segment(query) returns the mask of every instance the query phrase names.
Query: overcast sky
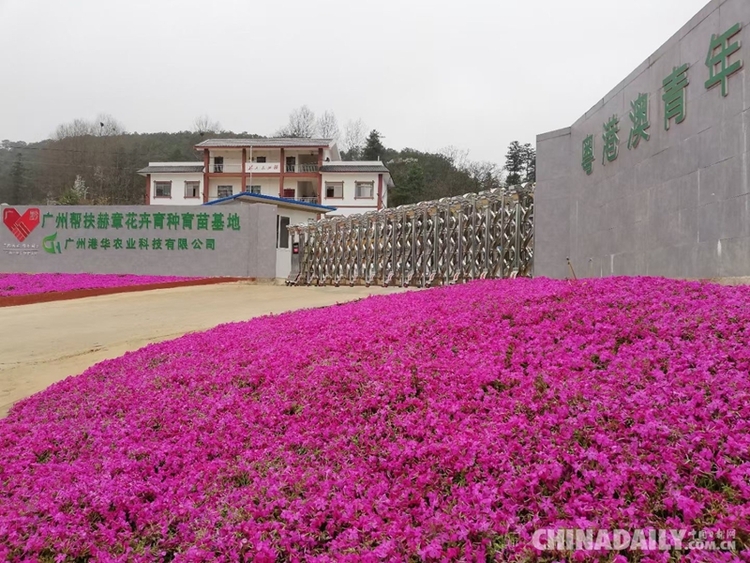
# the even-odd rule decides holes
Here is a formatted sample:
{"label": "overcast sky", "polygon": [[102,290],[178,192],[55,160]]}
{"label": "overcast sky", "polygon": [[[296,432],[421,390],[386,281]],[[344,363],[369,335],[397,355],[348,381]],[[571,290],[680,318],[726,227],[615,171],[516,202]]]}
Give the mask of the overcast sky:
{"label": "overcast sky", "polygon": [[317,113],[333,109],[342,127],[350,119],[362,118],[366,125],[383,133],[386,146],[434,151],[449,145],[469,150],[471,159],[502,162],[509,141],[534,142],[536,134],[571,125],[701,9],[708,0],[462,0],[301,1],[215,0],[0,0],[0,139],[35,141],[49,137],[58,124],[80,117],[92,119],[100,112],[112,114],[132,132],[189,130],[197,115],[208,114],[226,129],[268,135],[284,124],[291,109],[306,104]]}

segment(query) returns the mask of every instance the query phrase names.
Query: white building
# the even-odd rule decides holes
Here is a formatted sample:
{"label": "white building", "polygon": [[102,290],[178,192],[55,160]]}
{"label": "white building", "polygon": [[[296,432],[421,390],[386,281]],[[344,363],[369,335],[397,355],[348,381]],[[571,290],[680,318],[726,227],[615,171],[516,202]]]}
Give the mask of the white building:
{"label": "white building", "polygon": [[152,162],[138,173],[146,177],[146,204],[198,205],[244,193],[257,194],[336,208],[328,216],[343,216],[382,209],[387,206],[388,190],[394,186],[389,172],[383,162],[341,161],[337,145],[329,139],[274,138],[254,139],[209,139],[195,146],[203,154],[203,162]]}

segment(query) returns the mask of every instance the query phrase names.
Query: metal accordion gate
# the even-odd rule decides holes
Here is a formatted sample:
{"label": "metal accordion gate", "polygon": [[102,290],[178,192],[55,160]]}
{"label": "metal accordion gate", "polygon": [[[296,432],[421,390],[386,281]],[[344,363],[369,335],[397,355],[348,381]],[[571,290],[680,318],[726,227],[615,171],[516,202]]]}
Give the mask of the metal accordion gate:
{"label": "metal accordion gate", "polygon": [[474,279],[530,277],[532,272],[534,227],[533,208],[533,185],[529,184],[408,205],[357,215],[327,219],[289,227],[293,248],[291,272],[286,285],[388,285],[424,287],[460,283]]}

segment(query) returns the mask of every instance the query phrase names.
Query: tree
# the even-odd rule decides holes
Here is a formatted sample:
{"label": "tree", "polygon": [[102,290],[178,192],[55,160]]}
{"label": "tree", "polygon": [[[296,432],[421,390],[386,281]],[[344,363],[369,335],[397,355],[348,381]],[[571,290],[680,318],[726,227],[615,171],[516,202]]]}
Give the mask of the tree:
{"label": "tree", "polygon": [[123,135],[126,131],[124,125],[109,114],[98,114],[95,119],[91,121],[80,118],[75,119],[71,122],[58,126],[53,137],[58,140],[73,137],[96,136],[116,136]]}
{"label": "tree", "polygon": [[27,183],[27,170],[21,153],[17,153],[10,172],[10,204],[20,205],[28,202]]}
{"label": "tree", "polygon": [[94,127],[98,136],[117,136],[125,134],[126,132],[124,125],[109,114],[100,114],[95,118]]}
{"label": "tree", "polygon": [[529,143],[521,145],[518,141],[513,141],[509,146],[506,155],[505,169],[508,173],[506,180],[506,186],[510,186],[517,185],[522,183],[535,182],[536,178],[536,153],[534,147]]}
{"label": "tree", "polygon": [[78,205],[86,201],[88,193],[88,188],[86,187],[84,179],[79,175],[77,175],[73,186],[64,192],[58,201],[62,205]]}
{"label": "tree", "polygon": [[313,138],[316,131],[316,121],[314,112],[307,106],[303,106],[291,112],[289,118],[287,125],[278,130],[275,135],[277,137],[302,138]]}
{"label": "tree", "polygon": [[524,183],[536,183],[536,153],[535,148],[530,144],[528,143],[524,145],[524,151],[523,153],[524,161],[525,174]]}
{"label": "tree", "polygon": [[365,126],[361,118],[354,121],[350,120],[346,125],[342,142],[342,148],[345,154],[341,156],[346,160],[357,160],[359,159],[366,140],[365,133]]}
{"label": "tree", "polygon": [[369,135],[362,153],[362,159],[366,161],[377,161],[382,160],[386,150],[382,142],[380,133],[376,130],[372,130]]}
{"label": "tree", "polygon": [[506,186],[512,186],[520,184],[522,180],[522,175],[524,170],[525,158],[525,148],[517,141],[512,141],[509,146],[506,155],[505,169],[508,173],[506,180]]}
{"label": "tree", "polygon": [[[0,141],[0,202],[34,204],[43,204],[47,201],[60,201],[79,175],[88,188],[85,203],[118,205],[143,204],[146,180],[136,173],[151,161],[172,161],[195,160],[194,146],[202,139],[197,133],[185,131],[174,133],[165,132],[119,135],[101,135],[92,127],[93,121],[78,120],[58,127],[62,138],[30,143],[10,140]],[[23,155],[24,170],[21,202],[16,201],[11,193],[14,188],[10,173],[19,152]],[[221,135],[227,138],[248,137],[261,138],[254,134],[238,134],[224,130]],[[105,134],[113,129],[105,127]]]}
{"label": "tree", "polygon": [[70,137],[80,137],[88,135],[93,135],[95,131],[93,123],[83,119],[77,118],[72,121],[72,122],[59,125],[54,134],[54,138],[57,140],[61,140]]}
{"label": "tree", "polygon": [[330,111],[325,111],[322,116],[318,119],[317,126],[318,135],[324,139],[333,139],[334,141],[338,139],[340,133],[336,117],[334,113]]}
{"label": "tree", "polygon": [[502,186],[500,171],[497,164],[489,161],[471,162],[466,166],[466,171],[475,183],[475,191],[484,191],[499,188]]}
{"label": "tree", "polygon": [[7,139],[0,141],[0,150],[7,151],[11,151],[15,148],[22,148],[27,146],[27,143],[23,141],[18,141],[14,142]]}
{"label": "tree", "polygon": [[192,131],[200,135],[203,135],[207,133],[211,133],[218,134],[221,130],[221,126],[219,122],[211,119],[209,116],[204,114],[195,118],[193,122]]}
{"label": "tree", "polygon": [[416,203],[425,199],[425,173],[423,168],[416,159],[410,159],[405,163],[405,174],[395,174],[399,179],[389,194],[388,203],[389,208],[407,204]]}
{"label": "tree", "polygon": [[470,162],[468,156],[470,151],[460,149],[454,146],[449,146],[442,149],[437,153],[448,159],[455,168],[459,170],[466,170],[468,167]]}

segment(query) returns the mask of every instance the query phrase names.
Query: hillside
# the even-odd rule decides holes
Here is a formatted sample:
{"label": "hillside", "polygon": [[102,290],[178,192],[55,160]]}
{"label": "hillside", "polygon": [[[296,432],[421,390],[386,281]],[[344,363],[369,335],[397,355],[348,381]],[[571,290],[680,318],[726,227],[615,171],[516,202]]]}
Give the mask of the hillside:
{"label": "hillside", "polygon": [[[201,160],[193,146],[208,137],[194,132],[177,132],[70,135],[35,143],[4,141],[0,144],[0,202],[19,205],[71,202],[66,194],[73,186],[77,176],[81,176],[87,188],[86,202],[98,204],[139,204],[144,202],[145,179],[136,173],[151,161],[182,161]],[[501,186],[500,168],[494,163],[471,162],[459,151],[448,149],[440,153],[430,153],[408,148],[399,151],[379,145],[374,147],[364,146],[361,151],[343,152],[343,158],[351,160],[364,155],[387,162],[396,186],[389,199],[391,206],[461,194]],[[261,137],[245,133],[223,132],[209,136],[234,137]]]}

